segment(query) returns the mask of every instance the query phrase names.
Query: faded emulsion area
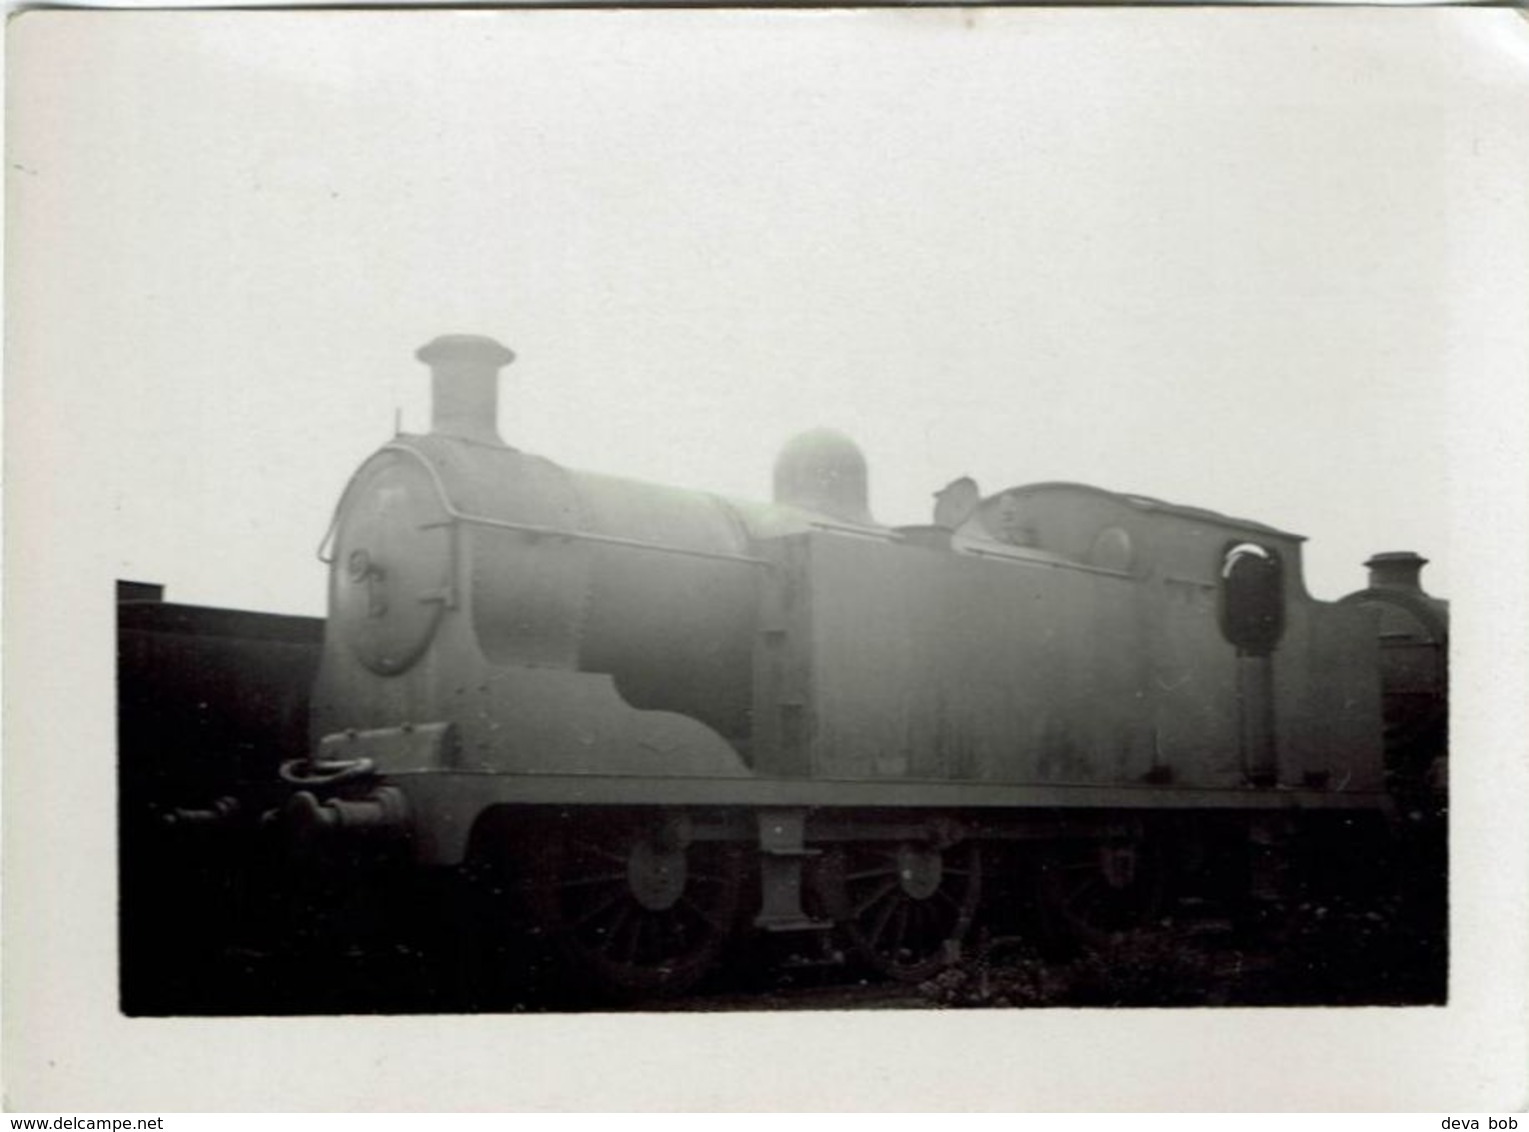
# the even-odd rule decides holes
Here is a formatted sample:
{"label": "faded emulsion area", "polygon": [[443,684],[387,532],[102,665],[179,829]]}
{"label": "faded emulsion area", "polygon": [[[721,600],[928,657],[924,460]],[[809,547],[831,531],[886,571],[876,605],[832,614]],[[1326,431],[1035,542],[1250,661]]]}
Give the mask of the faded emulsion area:
{"label": "faded emulsion area", "polygon": [[991,489],[952,468],[925,525],[884,526],[870,510],[870,466],[850,436],[822,428],[786,443],[773,470],[774,499],[752,502],[572,469],[504,443],[497,427],[499,375],[516,355],[491,337],[451,333],[417,351],[432,376],[431,430],[392,437],[344,484],[324,548],[330,590],[324,619],[174,604],[154,585],[122,581],[118,590],[121,1009],[130,1015],[706,1009],[1426,1004],[1446,1002],[1447,604],[1423,591],[1418,553],[1377,551],[1367,584],[1336,603],[1311,599],[1302,583],[1302,537],[1257,521],[1067,481]]}

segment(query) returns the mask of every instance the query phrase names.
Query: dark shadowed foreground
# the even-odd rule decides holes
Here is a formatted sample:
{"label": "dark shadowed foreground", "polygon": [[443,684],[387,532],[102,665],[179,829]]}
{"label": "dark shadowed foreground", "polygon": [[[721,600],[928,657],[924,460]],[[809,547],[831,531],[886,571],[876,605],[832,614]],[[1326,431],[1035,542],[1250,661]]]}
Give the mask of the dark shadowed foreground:
{"label": "dark shadowed foreground", "polygon": [[422,885],[379,874],[363,885],[338,874],[295,891],[290,882],[243,894],[239,921],[206,918],[212,903],[181,903],[165,910],[185,929],[124,987],[124,1009],[135,1014],[269,1015],[347,1013],[557,1012],[595,1010],[712,1011],[1093,1007],[1168,1007],[1443,1004],[1447,987],[1447,931],[1441,885],[1417,876],[1407,892],[1361,896],[1330,894],[1244,918],[1190,902],[1154,923],[1067,954],[1043,951],[1023,914],[980,929],[963,959],[922,983],[896,983],[856,965],[832,944],[808,954],[766,939],[735,949],[719,970],[687,996],[634,998],[618,1006],[583,995],[528,936],[488,951],[479,945],[474,900],[455,884]]}

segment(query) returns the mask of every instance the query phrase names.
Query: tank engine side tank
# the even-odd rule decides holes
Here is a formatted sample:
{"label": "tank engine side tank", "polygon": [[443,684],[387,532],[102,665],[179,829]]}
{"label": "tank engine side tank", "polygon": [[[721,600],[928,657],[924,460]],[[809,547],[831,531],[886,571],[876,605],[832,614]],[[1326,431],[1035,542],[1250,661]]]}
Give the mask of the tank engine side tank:
{"label": "tank engine side tank", "polygon": [[[1071,484],[1043,484],[994,495],[954,532],[947,549],[844,538],[825,532],[782,539],[772,582],[788,592],[777,615],[788,656],[776,663],[783,771],[826,777],[1122,788],[1172,783],[1187,791],[1242,790],[1247,786],[1336,787],[1359,794],[1381,789],[1374,635],[1363,612],[1310,600],[1300,584],[1299,537],[1246,521]],[[1238,588],[1239,562],[1276,563],[1268,596]]]}

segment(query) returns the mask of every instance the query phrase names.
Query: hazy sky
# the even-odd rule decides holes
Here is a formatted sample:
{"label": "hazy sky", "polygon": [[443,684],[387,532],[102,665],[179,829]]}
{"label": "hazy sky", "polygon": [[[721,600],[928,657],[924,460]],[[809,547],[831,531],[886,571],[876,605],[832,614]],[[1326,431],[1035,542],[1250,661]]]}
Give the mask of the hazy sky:
{"label": "hazy sky", "polygon": [[19,356],[47,384],[26,416],[94,450],[111,510],[99,537],[117,575],[166,582],[175,600],[319,612],[325,581],[313,553],[348,474],[393,428],[425,425],[427,374],[411,352],[442,331],[491,333],[520,353],[504,384],[501,431],[512,443],[573,466],[760,499],[777,449],[795,431],[825,423],[854,435],[870,459],[874,511],[884,522],[926,522],[935,489],[969,474],[988,492],[1037,480],[1071,479],[1226,511],[1308,535],[1308,586],[1326,598],[1360,587],[1370,552],[1414,548],[1434,560],[1424,580],[1449,590],[1446,394],[1461,362],[1452,353],[1451,204],[1471,171],[1458,124],[1496,80],[1458,62],[1491,37],[1429,14],[953,10],[913,12],[122,15],[21,23],[11,69],[37,93],[13,133],[13,191],[34,326]]}
{"label": "hazy sky", "polygon": [[[1513,10],[1062,9],[980,11],[139,13],[32,12],[8,25],[4,882],[7,1099],[35,1112],[323,1108],[1017,1108],[1509,1111],[1523,1102],[1528,937],[1529,527],[1529,22]],[[427,378],[412,351],[449,330],[492,333],[521,353],[505,384],[500,431],[515,444],[575,466],[759,499],[780,445],[797,430],[828,423],[856,435],[870,459],[874,511],[889,523],[927,520],[933,490],[966,473],[986,489],[1067,478],[1227,511],[1307,534],[1310,588],[1328,598],[1361,586],[1370,552],[1411,547],[1434,559],[1424,579],[1453,598],[1451,1004],[1427,1011],[893,1012],[876,1017],[501,1019],[126,1020],[116,1012],[113,577],[165,581],[174,600],[318,613],[326,580],[313,555],[349,473],[395,426],[425,427]]]}

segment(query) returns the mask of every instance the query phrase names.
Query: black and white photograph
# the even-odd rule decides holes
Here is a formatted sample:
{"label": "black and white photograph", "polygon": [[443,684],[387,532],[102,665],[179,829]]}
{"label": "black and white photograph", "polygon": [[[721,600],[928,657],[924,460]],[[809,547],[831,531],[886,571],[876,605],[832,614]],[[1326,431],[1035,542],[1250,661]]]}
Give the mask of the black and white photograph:
{"label": "black and white photograph", "polygon": [[20,1107],[311,1109],[1514,1109],[1526,1103],[1529,745],[1524,741],[1529,396],[1529,21],[1513,10],[1054,7],[27,11],[8,28],[4,875],[8,1092]]}

